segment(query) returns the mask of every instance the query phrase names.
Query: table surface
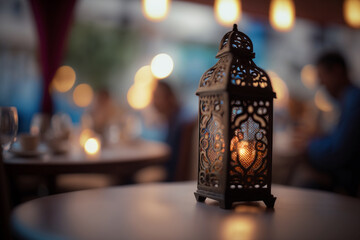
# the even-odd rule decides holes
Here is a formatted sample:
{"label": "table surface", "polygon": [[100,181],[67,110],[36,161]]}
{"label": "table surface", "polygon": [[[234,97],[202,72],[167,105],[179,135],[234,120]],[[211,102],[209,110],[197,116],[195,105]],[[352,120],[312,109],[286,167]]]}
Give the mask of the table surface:
{"label": "table surface", "polygon": [[196,182],[187,182],[168,184],[148,184],[88,190],[50,196],[34,200],[18,206],[12,213],[12,225],[14,229],[20,236],[30,239],[162,239],[273,239],[279,240],[284,239],[360,239],[360,200],[340,195],[324,192],[287,187],[279,185],[273,185],[273,193],[277,198],[274,211],[266,209],[262,202],[240,203],[231,210],[220,209],[216,201],[208,199],[203,203],[196,202],[193,193],[196,189]]}
{"label": "table surface", "polygon": [[49,174],[74,173],[117,173],[122,169],[156,164],[165,162],[170,154],[170,148],[165,144],[157,142],[141,140],[133,143],[134,144],[121,144],[108,148],[104,148],[98,156],[88,156],[82,151],[60,155],[55,155],[45,154],[38,157],[17,157],[11,154],[6,155],[4,160],[6,171],[11,174],[40,174],[44,173]]}

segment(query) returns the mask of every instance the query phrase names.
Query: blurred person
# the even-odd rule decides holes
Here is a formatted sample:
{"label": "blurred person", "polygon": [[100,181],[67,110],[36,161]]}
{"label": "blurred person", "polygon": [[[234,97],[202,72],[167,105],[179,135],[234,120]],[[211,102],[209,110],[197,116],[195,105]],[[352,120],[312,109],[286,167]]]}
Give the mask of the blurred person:
{"label": "blurred person", "polygon": [[315,180],[308,182],[308,187],[320,188],[343,193],[354,196],[358,196],[359,192],[360,174],[360,98],[360,89],[351,82],[348,72],[348,68],[345,59],[340,53],[334,52],[327,52],[319,57],[316,64],[320,84],[324,86],[327,91],[339,104],[341,112],[339,121],[335,127],[328,135],[322,136],[315,132],[310,133],[304,129],[302,131],[298,131],[297,135],[296,146],[304,149],[308,157],[310,166],[315,170],[328,177],[330,181],[328,186],[321,186],[322,183]]}
{"label": "blurred person", "polygon": [[165,142],[171,147],[171,155],[169,160],[165,165],[167,176],[166,181],[184,180],[184,172],[187,167],[183,165],[189,164],[188,153],[190,150],[192,131],[195,125],[195,119],[182,107],[170,85],[162,80],[158,82],[153,94],[153,106],[164,118],[167,125],[167,132]]}
{"label": "blurred person", "polygon": [[96,93],[94,102],[89,112],[93,122],[93,127],[96,132],[103,135],[105,134],[107,129],[111,124],[119,122],[121,111],[112,98],[108,90],[106,89],[101,89]]}

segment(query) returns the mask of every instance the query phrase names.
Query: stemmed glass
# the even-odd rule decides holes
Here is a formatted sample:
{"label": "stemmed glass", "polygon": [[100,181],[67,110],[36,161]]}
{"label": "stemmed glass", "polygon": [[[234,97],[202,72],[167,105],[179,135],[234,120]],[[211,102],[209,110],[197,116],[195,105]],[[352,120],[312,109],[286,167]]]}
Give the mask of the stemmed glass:
{"label": "stemmed glass", "polygon": [[14,141],[17,133],[18,127],[18,116],[17,109],[14,107],[0,107],[0,132],[1,156],[2,154],[2,150],[9,150],[11,145]]}

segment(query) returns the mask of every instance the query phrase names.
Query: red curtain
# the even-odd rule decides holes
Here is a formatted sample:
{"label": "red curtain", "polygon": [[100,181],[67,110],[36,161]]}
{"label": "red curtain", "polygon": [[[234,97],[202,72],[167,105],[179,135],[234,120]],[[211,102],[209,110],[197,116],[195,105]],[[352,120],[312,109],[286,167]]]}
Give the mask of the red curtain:
{"label": "red curtain", "polygon": [[43,113],[52,114],[53,108],[52,99],[50,95],[49,88],[52,79],[57,69],[60,65],[62,61],[63,53],[70,25],[72,21],[73,11],[76,0],[30,0],[30,3],[33,13],[38,33],[38,37],[40,56],[40,60],[44,84],[42,107],[41,108]]}

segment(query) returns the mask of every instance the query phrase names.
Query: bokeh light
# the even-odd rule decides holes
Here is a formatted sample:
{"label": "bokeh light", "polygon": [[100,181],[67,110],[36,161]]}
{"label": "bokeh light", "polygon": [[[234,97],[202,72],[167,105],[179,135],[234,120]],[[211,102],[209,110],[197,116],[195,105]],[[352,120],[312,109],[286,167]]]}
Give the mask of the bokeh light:
{"label": "bokeh light", "polygon": [[80,134],[79,141],[81,147],[84,147],[87,140],[95,135],[95,133],[90,129],[83,129]]}
{"label": "bokeh light", "polygon": [[356,28],[360,28],[360,0],[346,0],[344,1],[343,10],[344,18],[346,23],[350,26]]}
{"label": "bokeh light", "polygon": [[94,155],[98,153],[100,149],[100,143],[99,139],[95,138],[89,138],[85,143],[84,148],[85,152],[91,155]]}
{"label": "bokeh light", "polygon": [[239,0],[215,0],[214,6],[215,16],[217,21],[222,25],[227,27],[232,25],[232,24],[236,23],[240,20],[241,16],[241,1]]}
{"label": "bokeh light", "polygon": [[270,4],[270,22],[273,28],[279,31],[287,31],[291,30],[294,24],[295,20],[295,9],[294,4],[292,0],[272,0]]}
{"label": "bokeh light", "polygon": [[274,106],[277,108],[281,108],[286,107],[289,99],[289,92],[288,88],[286,84],[276,73],[272,71],[268,71],[268,74],[271,80],[273,90],[276,94],[276,99],[274,99]]}
{"label": "bokeh light", "polygon": [[156,78],[161,79],[168,77],[172,72],[174,67],[174,63],[172,59],[168,54],[162,53],[157,55],[152,59],[151,64],[151,69],[152,73]]}
{"label": "bokeh light", "polygon": [[76,78],[76,74],[72,67],[68,66],[62,66],[57,69],[57,70],[52,81],[52,84],[51,84],[54,89],[59,92],[66,92],[70,90],[73,86],[75,84]]}
{"label": "bokeh light", "polygon": [[142,3],[142,8],[144,16],[148,19],[152,21],[160,21],[166,18],[168,14],[170,5],[170,0],[143,0]]}
{"label": "bokeh light", "polygon": [[317,108],[322,111],[325,112],[329,112],[333,111],[333,106],[330,101],[326,95],[323,90],[319,89],[315,94],[314,98],[314,102]]}
{"label": "bokeh light", "polygon": [[87,107],[92,102],[94,95],[93,90],[90,85],[83,83],[85,84],[80,84],[74,89],[73,96],[73,100],[76,105],[80,107]]}
{"label": "bokeh light", "polygon": [[135,109],[142,109],[146,107],[151,103],[152,97],[153,87],[149,86],[145,86],[133,84],[130,88],[127,94],[127,99],[130,106]]}
{"label": "bokeh light", "polygon": [[136,85],[140,85],[145,86],[150,84],[155,80],[150,67],[151,66],[147,65],[142,67],[136,72],[134,80],[134,82]]}
{"label": "bokeh light", "polygon": [[308,64],[303,67],[301,71],[301,79],[304,86],[311,90],[315,89],[317,86],[317,75],[315,66]]}

